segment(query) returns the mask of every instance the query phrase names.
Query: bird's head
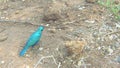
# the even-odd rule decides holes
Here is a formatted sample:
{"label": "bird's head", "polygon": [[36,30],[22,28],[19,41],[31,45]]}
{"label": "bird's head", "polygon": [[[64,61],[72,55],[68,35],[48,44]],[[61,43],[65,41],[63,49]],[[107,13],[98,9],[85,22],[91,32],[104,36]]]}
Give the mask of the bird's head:
{"label": "bird's head", "polygon": [[44,29],[43,25],[42,27],[41,25],[38,29],[39,31],[43,31]]}

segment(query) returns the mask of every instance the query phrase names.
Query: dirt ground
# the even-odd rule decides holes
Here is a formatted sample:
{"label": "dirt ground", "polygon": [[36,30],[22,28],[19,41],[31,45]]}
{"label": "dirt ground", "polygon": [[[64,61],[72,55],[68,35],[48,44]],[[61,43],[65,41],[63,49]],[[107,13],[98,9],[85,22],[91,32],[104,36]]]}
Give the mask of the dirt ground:
{"label": "dirt ground", "polygon": [[[120,37],[120,22],[115,20],[113,16],[105,7],[101,6],[96,3],[96,0],[0,0],[0,68],[120,68]],[[20,50],[22,49],[31,33],[35,31],[39,26],[39,25],[43,25],[45,28],[43,32],[42,37],[40,41],[34,48],[30,48],[27,52],[25,56],[21,57],[19,55]]]}

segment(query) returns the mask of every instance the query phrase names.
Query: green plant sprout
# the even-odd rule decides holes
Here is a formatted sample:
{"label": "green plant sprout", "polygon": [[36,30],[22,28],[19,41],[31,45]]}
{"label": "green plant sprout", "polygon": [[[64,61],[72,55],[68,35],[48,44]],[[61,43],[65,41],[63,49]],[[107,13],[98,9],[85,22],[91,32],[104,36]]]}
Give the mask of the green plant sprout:
{"label": "green plant sprout", "polygon": [[108,0],[104,1],[102,0],[98,0],[98,4],[105,6],[108,10],[110,10],[114,16],[117,20],[120,20],[120,4],[116,4],[115,5],[114,0]]}

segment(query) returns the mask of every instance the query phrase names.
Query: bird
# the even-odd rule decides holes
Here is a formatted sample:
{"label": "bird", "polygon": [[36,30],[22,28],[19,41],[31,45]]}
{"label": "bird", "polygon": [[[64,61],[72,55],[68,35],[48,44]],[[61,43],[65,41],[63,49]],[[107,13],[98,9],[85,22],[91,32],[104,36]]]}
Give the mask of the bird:
{"label": "bird", "polygon": [[24,55],[30,47],[34,47],[39,41],[41,37],[43,30],[44,30],[44,26],[39,26],[39,27],[36,31],[31,34],[26,43],[22,50],[21,50],[19,54],[20,56],[24,56]]}

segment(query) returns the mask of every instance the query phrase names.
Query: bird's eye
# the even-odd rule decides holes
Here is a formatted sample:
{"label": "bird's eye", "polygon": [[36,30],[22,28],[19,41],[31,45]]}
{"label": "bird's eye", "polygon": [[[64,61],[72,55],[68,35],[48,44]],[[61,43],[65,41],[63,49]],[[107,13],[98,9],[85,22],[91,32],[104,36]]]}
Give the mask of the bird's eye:
{"label": "bird's eye", "polygon": [[40,30],[43,31],[43,29]]}

